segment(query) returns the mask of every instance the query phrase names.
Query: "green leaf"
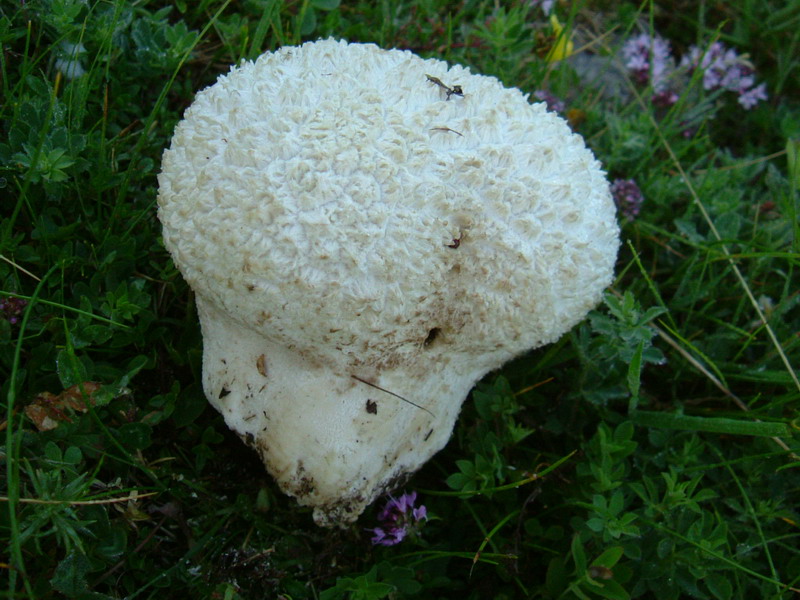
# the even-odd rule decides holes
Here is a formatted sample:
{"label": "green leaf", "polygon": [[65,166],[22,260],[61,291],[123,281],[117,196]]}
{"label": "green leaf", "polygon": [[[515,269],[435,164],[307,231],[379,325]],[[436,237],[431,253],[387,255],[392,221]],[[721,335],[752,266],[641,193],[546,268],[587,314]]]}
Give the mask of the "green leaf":
{"label": "green leaf", "polygon": [[216,431],[213,426],[208,426],[204,431],[201,436],[201,441],[203,444],[207,444],[211,445],[220,443],[224,440],[224,436]]}
{"label": "green leaf", "polygon": [[460,459],[455,462],[461,472],[469,476],[475,476],[476,470],[472,462],[468,460],[464,459]]}
{"label": "green leaf", "polygon": [[50,581],[53,589],[65,595],[69,598],[74,598],[88,591],[87,580],[87,575],[90,570],[90,565],[89,561],[83,553],[73,551],[58,564]]}
{"label": "green leaf", "polygon": [[571,550],[574,562],[576,566],[576,573],[584,573],[587,568],[587,562],[586,555],[579,537],[577,534],[573,538],[571,544]]}
{"label": "green leaf", "polygon": [[788,139],[786,144],[787,166],[791,187],[796,190],[800,191],[800,140]]}
{"label": "green leaf", "polygon": [[606,525],[606,521],[598,517],[591,517],[586,522],[587,527],[593,531],[598,533],[604,530]]}
{"label": "green leaf", "polygon": [[635,411],[638,405],[640,388],[640,381],[642,366],[642,356],[645,346],[645,342],[641,341],[637,347],[629,364],[627,375],[627,382],[631,395],[628,408],[629,413]]}
{"label": "green leaf", "polygon": [[127,386],[131,379],[142,369],[148,364],[148,358],[143,355],[136,355],[128,364],[125,375],[120,380],[118,384],[121,387]]}
{"label": "green leaf", "polygon": [[340,0],[312,0],[311,5],[315,8],[326,11],[334,10],[340,6]]}
{"label": "green leaf", "polygon": [[180,392],[173,411],[171,417],[175,424],[179,428],[183,428],[195,421],[205,409],[209,405],[201,389],[196,385],[193,384],[186,387]]}
{"label": "green leaf", "polygon": [[66,389],[76,384],[87,381],[88,377],[87,372],[85,367],[72,350],[64,348],[59,351],[56,360],[56,366],[58,375],[63,388]]}
{"label": "green leaf", "polygon": [[468,477],[462,473],[451,474],[446,480],[446,483],[451,489],[459,491],[471,491],[475,489],[474,483],[470,477]]}
{"label": "green leaf", "polygon": [[151,445],[151,426],[138,422],[136,423],[127,423],[121,426],[118,431],[119,441],[125,446],[131,449],[137,450],[141,450],[145,449]]}
{"label": "green leaf", "polygon": [[335,600],[339,598],[347,597],[351,600],[377,600],[385,597],[394,590],[394,586],[389,584],[377,581],[378,567],[373,565],[370,571],[358,577],[354,578],[347,577],[343,578],[338,578],[335,586],[323,591],[320,595],[320,600]]}
{"label": "green leaf", "polygon": [[66,449],[63,459],[65,463],[69,464],[74,466],[80,463],[82,459],[82,454],[81,449],[75,446],[71,446]]}
{"label": "green leaf", "polygon": [[59,447],[56,443],[52,441],[48,441],[44,447],[44,454],[47,460],[54,462],[62,462],[62,455],[61,451]]}
{"label": "green leaf", "polygon": [[300,33],[304,36],[309,35],[314,32],[317,26],[316,14],[313,7],[310,6],[303,16],[302,22],[300,26]]}
{"label": "green leaf", "polygon": [[596,588],[592,588],[592,591],[604,598],[608,598],[610,600],[627,600],[631,597],[624,588],[617,582],[613,580],[603,581],[600,587]]}
{"label": "green leaf", "polygon": [[568,582],[568,574],[565,567],[564,560],[560,557],[554,557],[548,565],[545,582],[545,586],[551,597],[558,597],[567,586]]}
{"label": "green leaf", "polygon": [[733,588],[728,578],[719,573],[709,573],[704,581],[710,592],[719,600],[726,600],[730,599],[733,593]]}
{"label": "green leaf", "polygon": [[672,539],[668,538],[663,538],[657,543],[656,548],[656,554],[659,559],[665,559],[673,553],[675,544]]}
{"label": "green leaf", "polygon": [[126,551],[128,542],[127,533],[124,527],[115,525],[111,527],[99,538],[94,550],[99,557],[109,561],[115,561],[120,559]]}
{"label": "green leaf", "polygon": [[409,595],[413,597],[420,593],[422,588],[421,584],[416,580],[414,570],[408,567],[394,566],[388,562],[383,562],[378,565],[379,569],[378,571],[381,580],[391,585],[402,594]]}
{"label": "green leaf", "polygon": [[600,566],[608,568],[612,568],[619,560],[622,556],[624,550],[622,546],[614,546],[607,549],[596,558],[592,563],[593,566]]}

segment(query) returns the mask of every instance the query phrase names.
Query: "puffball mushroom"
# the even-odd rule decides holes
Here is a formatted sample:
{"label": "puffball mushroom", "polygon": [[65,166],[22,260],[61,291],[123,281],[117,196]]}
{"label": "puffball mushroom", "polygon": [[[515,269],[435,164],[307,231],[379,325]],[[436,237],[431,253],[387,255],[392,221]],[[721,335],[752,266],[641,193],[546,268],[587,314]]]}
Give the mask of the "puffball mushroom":
{"label": "puffball mushroom", "polygon": [[350,523],[379,495],[401,484],[449,440],[461,404],[478,379],[518,354],[556,340],[597,304],[611,279],[619,242],[614,207],[601,166],[565,121],[494,78],[402,51],[328,40],[283,48],[236,67],[198,95],[177,127],[159,176],[159,212],[165,245],[195,294],[203,338],[203,388],[209,400],[234,432],[258,452],[282,490],[313,509],[316,522],[323,525]]}

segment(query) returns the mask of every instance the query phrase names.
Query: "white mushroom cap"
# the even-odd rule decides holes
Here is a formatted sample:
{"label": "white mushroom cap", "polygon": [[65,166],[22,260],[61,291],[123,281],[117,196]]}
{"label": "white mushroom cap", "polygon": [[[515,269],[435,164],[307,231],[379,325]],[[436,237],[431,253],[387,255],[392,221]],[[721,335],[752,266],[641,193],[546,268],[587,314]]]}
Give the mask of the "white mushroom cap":
{"label": "white mushroom cap", "polygon": [[[416,470],[447,442],[463,400],[478,378],[520,353],[556,340],[597,304],[611,279],[619,242],[614,207],[601,166],[565,121],[494,78],[402,51],[328,40],[283,49],[242,64],[197,95],[164,155],[158,202],[165,244],[196,296],[204,340],[203,381],[205,393],[232,429],[257,451],[283,490],[314,509],[318,524],[354,521],[366,505]],[[464,91],[459,97],[428,79],[428,75]]]}

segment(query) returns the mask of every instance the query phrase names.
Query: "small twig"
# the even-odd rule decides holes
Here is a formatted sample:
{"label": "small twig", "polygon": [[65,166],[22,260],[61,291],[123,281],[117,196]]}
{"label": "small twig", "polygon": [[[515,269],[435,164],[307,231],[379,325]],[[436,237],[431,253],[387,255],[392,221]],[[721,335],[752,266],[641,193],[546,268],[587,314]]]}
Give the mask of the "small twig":
{"label": "small twig", "polygon": [[11,260],[0,254],[0,259],[29,276],[38,282],[42,280],[41,279]]}
{"label": "small twig", "polygon": [[554,381],[554,377],[549,377],[549,378],[526,387],[512,394],[512,397],[516,397],[521,395],[548,383]]}
{"label": "small twig", "polygon": [[[86,505],[95,505],[119,503],[143,498],[156,495],[157,492],[131,495],[126,497],[120,498],[75,501],[67,500],[46,500],[30,498],[17,498],[16,502],[32,504],[41,504],[48,505],[67,504],[75,506]],[[0,496],[0,501],[9,501],[9,497]]]}
{"label": "small twig", "polygon": [[431,131],[435,131],[450,132],[454,133],[461,137],[464,137],[462,133],[459,132],[448,127],[441,126],[443,127],[433,127],[432,126]]}
{"label": "small twig", "polygon": [[391,395],[407,403],[428,413],[435,418],[435,414],[428,409],[413,402],[397,394],[377,385],[367,381],[355,375],[351,375],[352,378],[362,383]]}
{"label": "small twig", "polygon": [[743,401],[726,387],[720,380],[699,361],[683,348],[663,330],[655,324],[651,323],[649,325],[654,328],[658,335],[678,352],[685,359],[708,378],[714,385],[728,397],[731,398],[738,407],[745,412],[750,410]]}
{"label": "small twig", "polygon": [[[744,168],[765,162],[771,161],[784,155],[788,152],[784,149],[768,155],[739,163],[720,167],[715,167],[714,170],[718,172]],[[707,169],[697,169],[695,172],[699,175],[705,175],[711,170]]]}

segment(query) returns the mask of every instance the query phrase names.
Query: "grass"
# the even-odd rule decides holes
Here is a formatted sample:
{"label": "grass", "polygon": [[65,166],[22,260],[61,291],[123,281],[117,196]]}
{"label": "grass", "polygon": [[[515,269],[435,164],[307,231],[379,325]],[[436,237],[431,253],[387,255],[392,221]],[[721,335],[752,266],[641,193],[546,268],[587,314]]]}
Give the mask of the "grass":
{"label": "grass", "polygon": [[[591,2],[556,4],[555,11],[573,54],[560,61],[568,46],[539,6],[524,2],[409,0],[341,3],[335,1],[157,2],[33,0],[0,4],[2,103],[0,113],[0,381],[3,409],[0,489],[0,571],[7,598],[498,598],[789,599],[800,593],[800,383],[800,308],[798,191],[800,187],[800,96],[798,70],[800,4],[763,0],[728,3]],[[634,180],[644,198],[632,220],[621,215],[623,242],[615,281],[603,304],[559,342],[530,353],[485,378],[466,402],[450,444],[408,482],[430,516],[418,536],[391,547],[371,546],[380,501],[349,529],[329,530],[313,526],[310,513],[279,493],[257,459],[208,407],[200,386],[201,341],[191,295],[161,244],[155,204],[160,156],[192,95],[238,61],[278,47],[327,36],[405,49],[463,64],[531,93],[546,89],[605,166],[611,180]],[[769,97],[745,111],[734,92],[704,88],[702,71],[684,71],[676,81],[678,100],[666,106],[653,100],[653,89],[613,62],[627,41],[644,30],[668,40],[676,57],[719,41],[750,60]]]}

